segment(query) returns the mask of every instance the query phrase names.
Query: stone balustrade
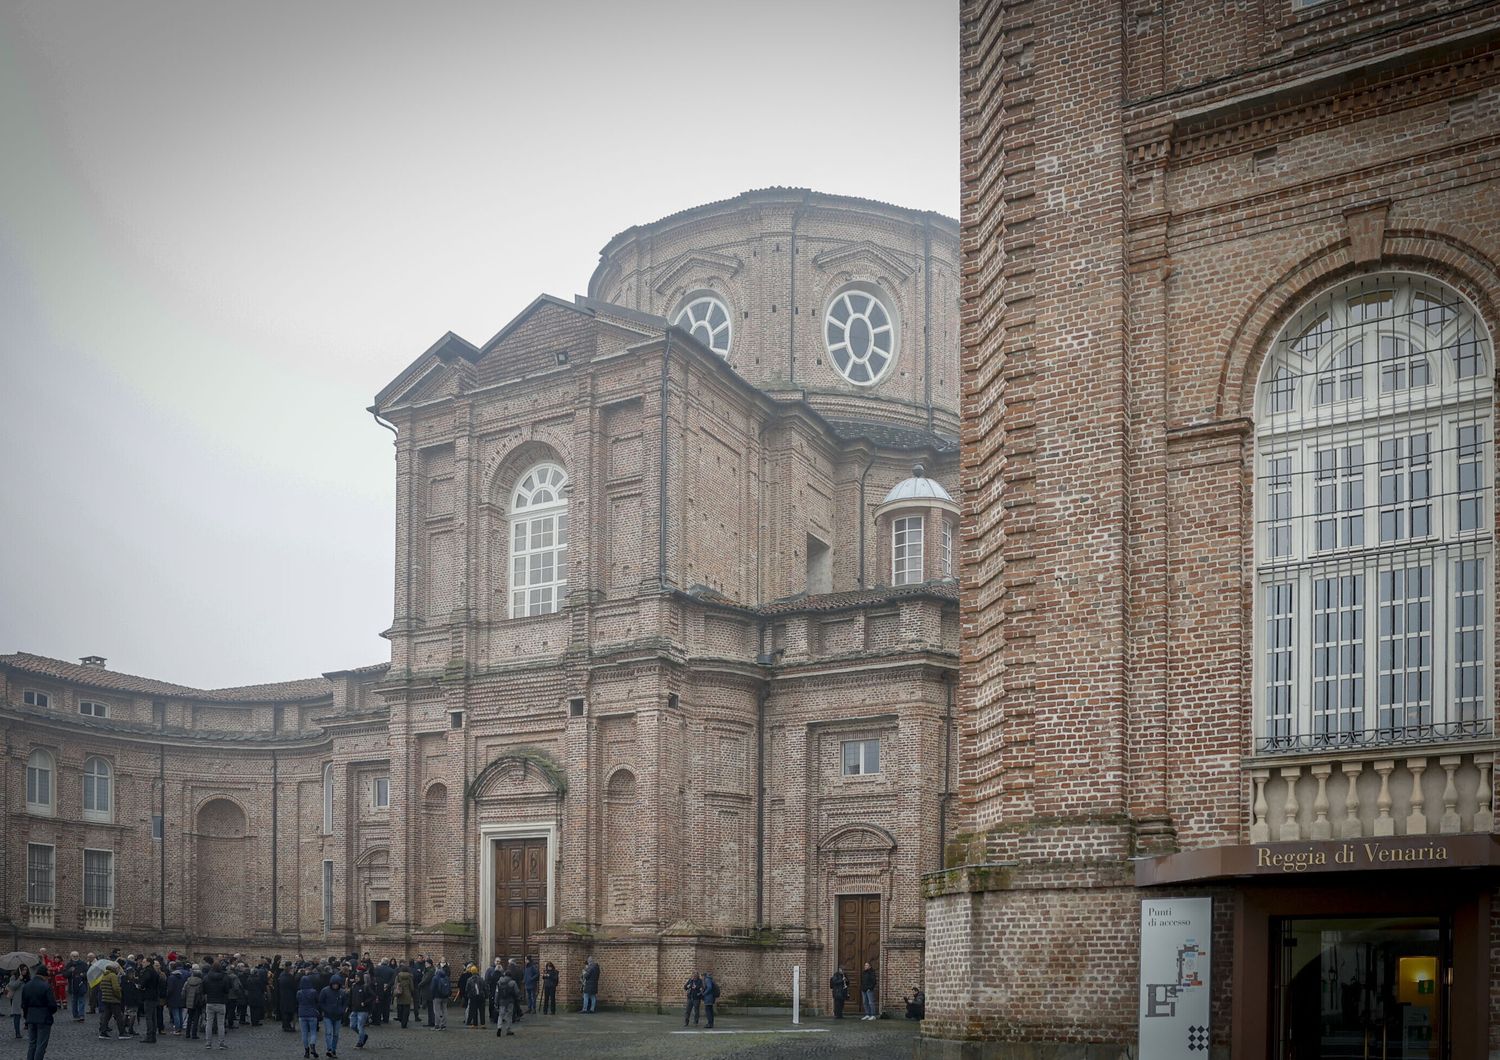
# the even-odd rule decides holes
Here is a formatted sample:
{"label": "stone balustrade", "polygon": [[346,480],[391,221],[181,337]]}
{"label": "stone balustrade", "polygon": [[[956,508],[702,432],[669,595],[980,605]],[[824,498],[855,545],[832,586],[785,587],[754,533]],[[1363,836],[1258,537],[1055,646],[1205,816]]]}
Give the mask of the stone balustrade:
{"label": "stone balustrade", "polygon": [[1251,843],[1435,834],[1485,833],[1494,831],[1493,795],[1495,747],[1487,743],[1486,748],[1364,748],[1248,761]]}
{"label": "stone balustrade", "polygon": [[26,903],[28,928],[53,929],[55,922],[55,906],[51,904]]}
{"label": "stone balustrade", "polygon": [[83,928],[87,931],[110,931],[113,927],[113,907],[83,907]]}

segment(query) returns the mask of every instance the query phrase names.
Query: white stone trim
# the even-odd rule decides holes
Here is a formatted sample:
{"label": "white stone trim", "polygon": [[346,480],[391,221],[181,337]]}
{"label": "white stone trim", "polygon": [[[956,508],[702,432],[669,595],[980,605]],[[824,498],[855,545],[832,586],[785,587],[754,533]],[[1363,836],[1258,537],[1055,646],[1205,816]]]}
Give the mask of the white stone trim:
{"label": "white stone trim", "polygon": [[493,847],[496,841],[506,839],[544,838],[547,842],[546,859],[546,913],[544,927],[550,928],[556,924],[556,891],[557,826],[555,822],[517,822],[513,823],[485,823],[480,825],[479,864],[479,889],[478,904],[480,969],[487,969],[497,955],[493,953],[494,886]]}

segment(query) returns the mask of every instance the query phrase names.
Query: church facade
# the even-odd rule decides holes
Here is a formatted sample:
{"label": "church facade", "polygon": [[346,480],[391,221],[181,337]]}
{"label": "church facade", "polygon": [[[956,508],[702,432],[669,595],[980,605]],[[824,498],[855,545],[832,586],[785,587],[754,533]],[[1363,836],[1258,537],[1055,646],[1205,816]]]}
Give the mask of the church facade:
{"label": "church facade", "polygon": [[1495,691],[1494,331],[1500,320],[1499,14],[1493,4],[1279,0],[1210,5],[968,0],[962,6],[964,121],[963,536],[959,833],[944,870],[926,875],[928,1009],[920,1055],[950,1057],[1478,1058],[1500,1056],[1500,867],[1494,823]]}
{"label": "church facade", "polygon": [[95,657],[76,665],[22,654],[0,657],[6,729],[4,920],[30,945],[87,946],[91,938],[166,938],[191,947],[436,953],[463,960],[534,953],[560,966],[565,991],[590,953],[606,967],[606,1002],[674,1003],[691,967],[716,968],[733,998],[787,998],[793,964],[802,967],[806,1002],[822,1004],[834,965],[874,962],[893,991],[919,981],[926,933],[918,877],[941,866],[952,795],[957,640],[958,226],[938,215],[796,189],[765,189],[624,231],[604,248],[586,297],[538,299],[484,344],[446,334],[379,393],[370,411],[395,437],[397,559],[390,662],[289,684],[204,691],[114,673]]}

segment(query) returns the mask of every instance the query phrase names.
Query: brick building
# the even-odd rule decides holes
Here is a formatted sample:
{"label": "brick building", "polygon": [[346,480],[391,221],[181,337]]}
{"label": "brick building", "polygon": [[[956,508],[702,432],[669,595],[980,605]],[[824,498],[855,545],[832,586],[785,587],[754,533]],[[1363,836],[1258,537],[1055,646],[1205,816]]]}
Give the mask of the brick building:
{"label": "brick building", "polygon": [[370,411],[395,433],[397,558],[390,663],[257,689],[196,690],[26,655],[0,656],[6,738],[3,865],[5,926],[32,945],[84,945],[99,935],[276,951],[358,948],[482,958],[533,951],[560,966],[566,993],[589,952],[602,960],[606,1001],[676,1002],[690,967],[715,967],[734,996],[787,996],[794,963],[804,968],[807,1001],[822,1005],[834,963],[874,960],[894,985],[918,980],[925,934],[918,876],[940,866],[947,822],[957,644],[957,225],[934,214],[800,190],[771,189],[692,209],[624,232],[606,245],[586,297],[538,299],[484,344],[446,334],[378,395]]}
{"label": "brick building", "polygon": [[[1404,0],[1256,0],[1210,5],[968,0],[963,5],[963,548],[958,826],[943,871],[926,876],[928,1013],[920,1053],[933,1057],[1068,1057],[1500,1057],[1500,909],[1494,817],[1495,692],[1493,331],[1500,319],[1500,82],[1497,5]],[[1207,910],[1160,981],[1145,972],[1163,926],[1152,909]],[[1181,1028],[1176,1008],[1206,1016]]]}

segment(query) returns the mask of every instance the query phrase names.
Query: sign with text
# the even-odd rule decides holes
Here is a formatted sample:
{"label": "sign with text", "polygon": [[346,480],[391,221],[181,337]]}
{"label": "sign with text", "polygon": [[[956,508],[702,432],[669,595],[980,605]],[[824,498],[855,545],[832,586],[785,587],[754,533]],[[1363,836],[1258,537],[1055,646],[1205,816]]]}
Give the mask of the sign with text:
{"label": "sign with text", "polygon": [[1208,1055],[1210,1036],[1210,951],[1212,904],[1211,898],[1160,898],[1141,901],[1139,1044],[1137,1055],[1154,1060],[1200,1060]]}

